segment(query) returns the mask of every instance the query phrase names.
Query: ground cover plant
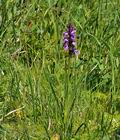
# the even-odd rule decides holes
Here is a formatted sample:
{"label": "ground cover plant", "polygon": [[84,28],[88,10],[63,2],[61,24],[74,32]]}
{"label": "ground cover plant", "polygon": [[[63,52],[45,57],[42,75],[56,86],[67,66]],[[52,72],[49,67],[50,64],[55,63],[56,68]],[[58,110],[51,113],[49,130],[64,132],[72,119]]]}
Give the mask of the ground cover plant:
{"label": "ground cover plant", "polygon": [[120,140],[120,1],[118,0],[37,0],[0,0],[0,139],[3,140]]}

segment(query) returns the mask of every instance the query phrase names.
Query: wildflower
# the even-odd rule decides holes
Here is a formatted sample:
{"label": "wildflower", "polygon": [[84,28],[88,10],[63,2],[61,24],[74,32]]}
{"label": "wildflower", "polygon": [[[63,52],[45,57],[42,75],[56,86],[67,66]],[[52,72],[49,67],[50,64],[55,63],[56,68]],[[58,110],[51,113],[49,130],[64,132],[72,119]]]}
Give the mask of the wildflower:
{"label": "wildflower", "polygon": [[63,41],[64,49],[65,51],[69,51],[69,55],[78,55],[79,53],[79,52],[76,48],[76,34],[75,36],[76,31],[73,25],[71,24],[69,24],[67,28],[67,31],[63,33],[63,37],[64,37]]}

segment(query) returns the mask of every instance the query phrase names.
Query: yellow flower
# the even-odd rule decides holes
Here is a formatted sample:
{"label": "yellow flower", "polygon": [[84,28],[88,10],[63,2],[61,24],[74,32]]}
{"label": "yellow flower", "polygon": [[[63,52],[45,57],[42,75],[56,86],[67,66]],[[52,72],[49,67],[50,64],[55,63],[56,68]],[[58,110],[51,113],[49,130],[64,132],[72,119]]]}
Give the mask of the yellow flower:
{"label": "yellow flower", "polygon": [[60,135],[58,134],[54,134],[51,139],[52,140],[60,140]]}

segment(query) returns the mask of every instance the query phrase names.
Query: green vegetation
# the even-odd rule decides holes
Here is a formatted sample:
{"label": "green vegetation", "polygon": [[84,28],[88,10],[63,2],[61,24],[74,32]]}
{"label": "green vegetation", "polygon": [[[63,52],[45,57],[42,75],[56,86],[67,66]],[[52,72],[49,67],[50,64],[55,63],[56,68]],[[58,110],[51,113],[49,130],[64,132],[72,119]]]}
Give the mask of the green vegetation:
{"label": "green vegetation", "polygon": [[[118,0],[29,0],[0,0],[0,139],[3,140],[120,140],[120,1]],[[73,57],[69,58],[68,54],[63,50],[63,34],[69,22],[71,22],[75,25],[77,32],[77,49],[81,51],[79,57]]]}

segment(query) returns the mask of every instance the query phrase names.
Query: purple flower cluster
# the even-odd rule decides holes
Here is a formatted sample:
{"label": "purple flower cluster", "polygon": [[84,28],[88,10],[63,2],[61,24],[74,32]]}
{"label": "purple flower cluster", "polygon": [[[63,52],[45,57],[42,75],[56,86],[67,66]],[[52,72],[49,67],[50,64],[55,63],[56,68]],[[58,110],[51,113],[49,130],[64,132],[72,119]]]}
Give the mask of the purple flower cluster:
{"label": "purple flower cluster", "polygon": [[66,32],[63,33],[64,40],[63,45],[64,43],[64,49],[65,51],[69,51],[69,54],[72,55],[73,54],[74,55],[78,55],[79,53],[79,52],[76,48],[76,34],[75,36],[76,31],[73,25],[71,24],[69,24]]}

